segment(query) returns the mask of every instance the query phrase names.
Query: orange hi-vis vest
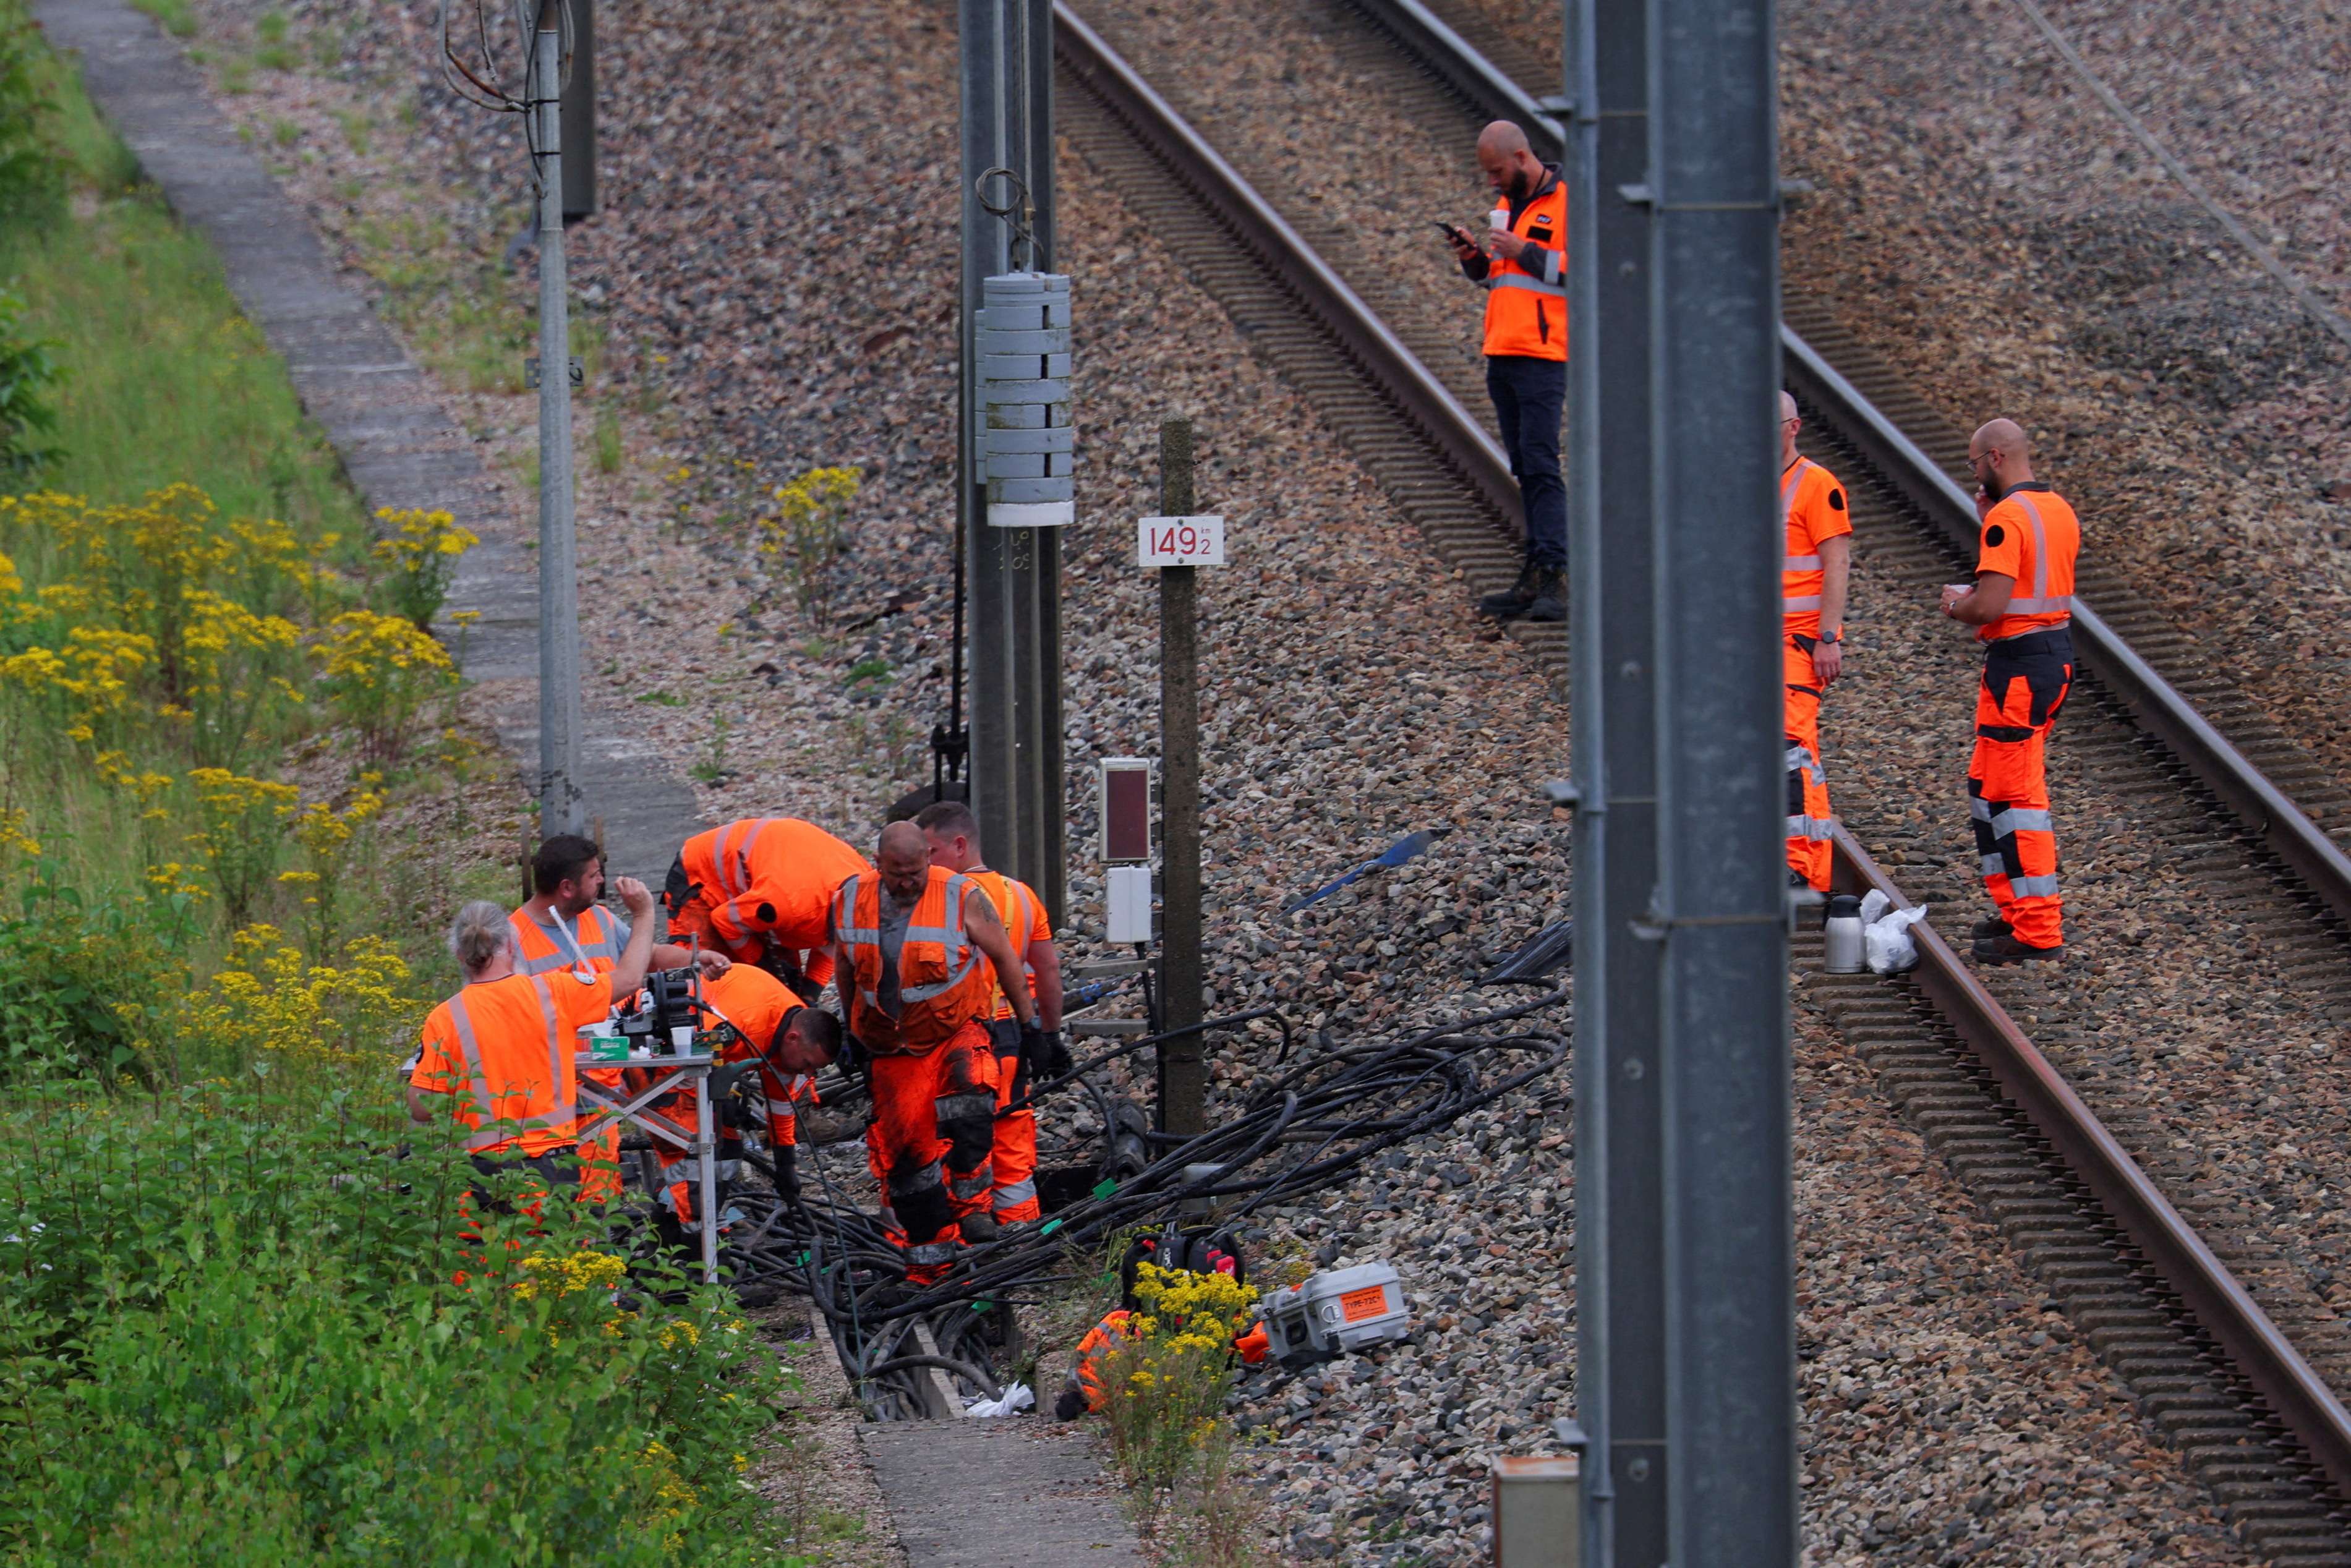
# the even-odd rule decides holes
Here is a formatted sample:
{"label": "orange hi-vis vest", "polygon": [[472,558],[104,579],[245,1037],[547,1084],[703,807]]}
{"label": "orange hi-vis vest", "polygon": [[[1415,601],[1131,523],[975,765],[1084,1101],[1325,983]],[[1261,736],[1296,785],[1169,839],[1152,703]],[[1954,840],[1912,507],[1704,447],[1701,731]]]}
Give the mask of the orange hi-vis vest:
{"label": "orange hi-vis vest", "polygon": [[561,915],[557,912],[560,936],[550,936],[547,929],[520,906],[511,913],[508,922],[515,932],[518,949],[517,973],[535,976],[568,967],[581,974],[608,975],[617,967],[622,947],[617,926],[602,909],[590,905],[571,926],[561,925]]}
{"label": "orange hi-vis vest", "polygon": [[[1027,947],[1039,929],[1049,929],[1043,918],[1041,901],[1027,884],[997,872],[975,868],[963,873],[979,885],[997,910],[1016,953],[1023,955],[1023,973],[1033,998],[1034,993],[1034,970],[1026,961]],[[999,1019],[1015,1016],[1013,1008],[999,984],[992,988],[994,1005],[990,1017]]]}
{"label": "orange hi-vis vest", "polygon": [[1825,468],[1801,455],[1782,474],[1780,484],[1781,516],[1785,539],[1782,570],[1782,631],[1810,636],[1820,634],[1826,572],[1817,547],[1827,538],[1852,533],[1840,486]]}
{"label": "orange hi-vis vest", "polygon": [[1510,232],[1546,248],[1547,256],[1534,258],[1534,269],[1491,256],[1484,282],[1489,291],[1485,313],[1482,351],[1486,356],[1521,356],[1563,361],[1568,358],[1566,263],[1567,210],[1565,184],[1553,176],[1548,189],[1530,200],[1510,225]]}
{"label": "orange hi-vis vest", "polygon": [[609,987],[600,976],[588,984],[564,974],[513,977],[468,986],[434,1009],[422,1031],[426,1055],[412,1082],[437,1071],[451,1076],[460,1061],[464,1075],[455,1082],[419,1084],[453,1093],[455,1120],[473,1130],[465,1146],[476,1155],[514,1148],[529,1156],[571,1146],[576,1143],[578,1029],[609,1014]]}
{"label": "orange hi-vis vest", "polygon": [[759,934],[775,946],[798,951],[824,946],[832,896],[844,879],[872,869],[864,857],[846,842],[811,823],[793,818],[743,819],[688,839],[680,852],[684,869],[713,908],[712,923],[723,939],[735,944]]}
{"label": "orange hi-vis vest", "polygon": [[2005,614],[1977,631],[1978,640],[1991,643],[2070,624],[2080,535],[2078,517],[2070,505],[2044,485],[2029,482],[2011,490],[1986,514],[1982,523],[1977,572],[2008,575],[2015,584]]}
{"label": "orange hi-vis vest", "polygon": [[992,965],[970,941],[963,921],[965,899],[978,885],[969,877],[934,866],[904,930],[898,967],[900,1017],[892,1020],[880,1003],[883,956],[879,873],[861,873],[841,885],[834,902],[833,936],[850,957],[852,971],[843,986],[851,1031],[874,1054],[924,1054],[947,1040],[967,1024],[988,1019],[995,988]]}

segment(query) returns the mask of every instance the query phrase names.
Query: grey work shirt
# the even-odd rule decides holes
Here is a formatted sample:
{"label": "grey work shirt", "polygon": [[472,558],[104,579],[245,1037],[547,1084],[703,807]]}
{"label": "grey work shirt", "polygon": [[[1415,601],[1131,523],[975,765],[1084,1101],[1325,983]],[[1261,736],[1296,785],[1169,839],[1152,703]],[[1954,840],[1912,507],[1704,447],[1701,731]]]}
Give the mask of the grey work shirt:
{"label": "grey work shirt", "polygon": [[900,962],[907,927],[919,896],[902,904],[884,884],[879,891],[879,936],[883,971],[876,998],[885,1016],[894,1021],[900,1018],[903,1004],[900,994]]}

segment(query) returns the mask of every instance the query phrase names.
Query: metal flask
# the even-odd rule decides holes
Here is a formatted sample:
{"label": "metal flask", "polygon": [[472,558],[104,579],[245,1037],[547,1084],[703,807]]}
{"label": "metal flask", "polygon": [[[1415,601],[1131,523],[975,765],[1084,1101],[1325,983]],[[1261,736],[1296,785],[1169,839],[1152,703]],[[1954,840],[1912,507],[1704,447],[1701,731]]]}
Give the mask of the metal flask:
{"label": "metal flask", "polygon": [[1824,972],[1835,974],[1861,973],[1865,966],[1864,935],[1859,899],[1852,894],[1836,894],[1829,898],[1823,925]]}

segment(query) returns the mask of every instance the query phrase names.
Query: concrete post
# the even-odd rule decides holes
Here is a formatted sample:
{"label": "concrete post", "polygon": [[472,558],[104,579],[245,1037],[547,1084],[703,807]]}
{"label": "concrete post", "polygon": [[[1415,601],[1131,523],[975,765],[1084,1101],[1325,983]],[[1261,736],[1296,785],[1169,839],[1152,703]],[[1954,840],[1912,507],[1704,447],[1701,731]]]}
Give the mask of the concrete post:
{"label": "concrete post", "polygon": [[1662,951],[1662,1092],[1670,1559],[1676,1568],[1792,1568],[1799,1562],[1782,701],[1774,648],[1779,635],[1776,415],[1779,368],[1774,30],[1771,0],[1650,0],[1649,78],[1656,575],[1659,810],[1656,945]]}
{"label": "concrete post", "polygon": [[580,832],[587,821],[579,765],[582,729],[570,428],[567,287],[563,227],[560,0],[542,0],[531,42],[528,126],[538,196],[539,497],[539,615],[540,832]]}
{"label": "concrete post", "polygon": [[[1199,1022],[1203,1015],[1202,908],[1196,567],[1160,567],[1162,815],[1161,1030],[1174,1030]],[[1206,1130],[1204,1044],[1199,1033],[1158,1047],[1162,1131],[1192,1135]],[[1176,417],[1161,423],[1161,515],[1186,516],[1196,513],[1192,422]]]}

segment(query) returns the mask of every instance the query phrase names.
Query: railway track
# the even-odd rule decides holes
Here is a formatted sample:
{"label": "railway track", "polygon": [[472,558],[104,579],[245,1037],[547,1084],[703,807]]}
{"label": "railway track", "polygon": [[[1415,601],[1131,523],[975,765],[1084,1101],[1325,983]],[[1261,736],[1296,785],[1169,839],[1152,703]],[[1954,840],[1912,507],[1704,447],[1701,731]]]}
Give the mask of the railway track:
{"label": "railway track", "polygon": [[[2351,1566],[2351,1419],[2331,1389],[2351,1380],[2351,1337],[2289,1250],[2295,1239],[2199,1182],[2201,1151],[2179,1139],[2133,1071],[2109,1070],[2101,1043],[2038,976],[1998,975],[1988,988],[1931,936],[1921,969],[1904,980],[1816,976],[1813,998],[1871,1062],[1887,1092],[1940,1151],[2253,1546],[2275,1563]],[[1228,313],[1256,352],[1301,391],[1440,555],[1478,586],[1506,580],[1516,568],[1516,496],[1495,444],[1468,411],[1479,395],[1457,345],[1384,321],[1376,276],[1362,290],[1066,5],[1061,5],[1061,129]],[[2163,814],[2159,849],[2231,914],[2272,933],[2268,968],[2326,1019],[2351,1019],[2351,866],[2338,844],[2351,831],[2351,800],[2236,695],[2195,674],[2168,678],[2194,654],[2189,640],[2133,610],[2108,622],[2086,613],[2078,631],[2086,672],[2067,720],[2059,779],[2143,830],[2150,807]],[[1953,434],[1817,308],[1790,306],[1790,378],[1853,497],[1862,575],[1915,585],[1949,577],[1973,533],[1973,512],[1931,450],[1954,451]],[[1541,108],[1415,0],[1349,0],[1364,24],[1343,41],[1399,120],[1441,126],[1497,114],[1532,119]],[[1949,856],[1898,812],[1848,787],[1842,813],[1917,886]],[[1901,895],[1858,839],[1839,836],[1840,877]],[[1556,677],[1567,656],[1560,628],[1510,628]],[[2090,573],[2084,597],[2126,603],[2126,594]]]}

